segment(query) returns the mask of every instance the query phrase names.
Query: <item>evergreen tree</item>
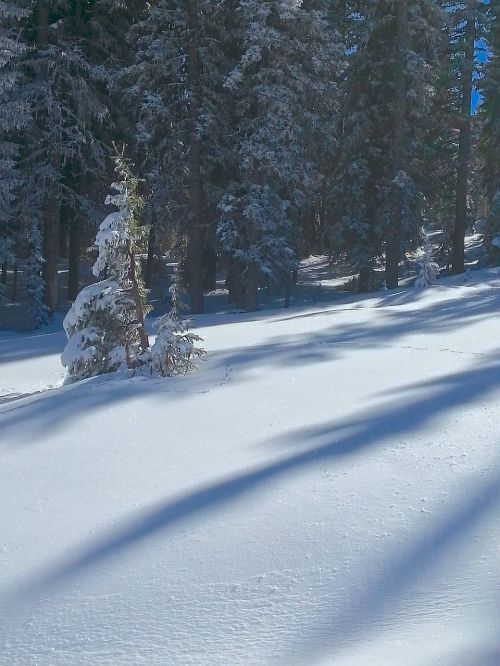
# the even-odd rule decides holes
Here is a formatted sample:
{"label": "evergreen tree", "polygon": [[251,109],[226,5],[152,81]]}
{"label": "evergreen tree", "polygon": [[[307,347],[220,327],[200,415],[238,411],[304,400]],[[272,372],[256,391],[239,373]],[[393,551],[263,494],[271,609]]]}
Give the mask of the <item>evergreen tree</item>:
{"label": "evergreen tree", "polygon": [[20,71],[20,60],[26,54],[28,47],[22,40],[21,21],[30,14],[24,2],[16,1],[5,2],[0,0],[0,264],[2,268],[2,283],[6,278],[7,265],[15,260],[15,243],[19,244],[22,232],[19,219],[19,197],[16,197],[21,187],[22,179],[18,163],[21,137],[20,132],[25,129],[31,121],[30,109],[22,94],[22,81]]}
{"label": "evergreen tree", "polygon": [[426,215],[435,227],[443,232],[440,240],[439,255],[440,262],[447,265],[451,264],[451,240],[454,221],[455,192],[456,188],[456,165],[458,154],[458,146],[455,126],[460,107],[456,95],[451,94],[456,79],[449,52],[450,42],[448,28],[446,28],[438,52],[437,75],[434,82],[428,126],[422,143],[421,152],[422,156],[419,181],[425,201]]}
{"label": "evergreen tree", "polygon": [[348,73],[341,164],[338,181],[333,187],[333,197],[337,204],[338,221],[333,230],[334,243],[347,254],[359,272],[359,290],[366,290],[373,286],[373,271],[385,252],[386,258],[385,280],[389,288],[397,286],[399,261],[407,246],[417,238],[421,222],[422,199],[418,180],[419,152],[428,117],[431,87],[434,77],[433,67],[442,19],[439,5],[432,0],[385,0],[377,3],[360,3],[362,10],[355,18],[359,36],[357,45],[352,54]]}
{"label": "evergreen tree", "polygon": [[223,26],[228,11],[220,1],[196,0],[183,1],[155,0],[149,7],[144,19],[133,27],[132,36],[137,46],[137,65],[128,71],[133,83],[129,90],[140,98],[140,120],[138,124],[138,139],[152,193],[155,216],[169,216],[171,227],[187,237],[187,249],[185,281],[189,287],[192,312],[201,312],[203,308],[203,251],[209,242],[214,195],[212,188],[214,174],[221,162],[220,148],[225,111],[222,89],[224,75],[228,69],[224,49],[226,42]]}
{"label": "evergreen tree", "polygon": [[[221,249],[229,264],[228,284],[235,304],[254,311],[258,306],[258,288],[260,282],[285,282],[296,265],[297,221],[299,211],[305,208],[306,196],[316,194],[322,185],[311,143],[316,140],[317,154],[324,154],[332,140],[324,130],[331,127],[335,107],[336,81],[338,76],[339,36],[328,21],[327,3],[315,2],[240,0],[238,11],[243,48],[240,61],[227,78],[226,86],[233,96],[234,130],[231,134],[233,175],[220,204],[221,217],[218,232]],[[325,138],[325,149],[318,147]],[[332,116],[327,119],[326,108]]]}
{"label": "evergreen tree", "polygon": [[484,75],[481,87],[483,98],[480,113],[482,124],[481,151],[483,163],[483,181],[485,186],[487,207],[486,234],[487,250],[498,259],[498,248],[491,242],[500,236],[500,5],[497,1],[493,0],[490,4],[490,29],[487,41],[489,53],[489,59],[484,68]]}
{"label": "evergreen tree", "polygon": [[77,297],[64,321],[68,342],[62,356],[62,364],[68,368],[69,379],[80,379],[117,370],[122,367],[137,371],[149,361],[149,341],[144,322],[147,311],[145,289],[141,278],[137,250],[142,232],[138,225],[138,217],[143,202],[138,192],[139,181],[131,174],[129,164],[119,155],[116,161],[116,169],[121,181],[112,185],[116,193],[107,197],[106,203],[117,206],[119,210],[108,215],[100,225],[95,244],[98,254],[92,273],[101,280],[84,288]]}
{"label": "evergreen tree", "polygon": [[478,73],[477,51],[485,35],[485,12],[488,6],[481,0],[466,0],[462,2],[444,3],[449,27],[449,52],[451,73],[449,94],[456,114],[452,119],[452,125],[456,134],[455,145],[455,158],[452,166],[455,172],[453,225],[449,232],[451,248],[451,267],[454,274],[464,272],[464,242],[466,230],[473,218],[471,209],[472,199],[472,189],[471,182],[474,177],[474,153],[476,149],[475,140],[477,136],[476,121],[473,111],[473,94]]}
{"label": "evergreen tree", "polygon": [[419,274],[415,282],[415,288],[426,288],[435,283],[440,273],[439,265],[433,260],[432,254],[432,250],[429,237],[425,229],[422,227],[423,249],[423,255],[419,263]]}
{"label": "evergreen tree", "polygon": [[151,374],[159,376],[167,376],[184,375],[197,368],[198,361],[206,353],[202,348],[196,347],[196,343],[202,340],[199,336],[190,331],[191,321],[181,317],[181,303],[182,279],[177,269],[173,277],[172,284],[169,290],[171,301],[171,310],[154,324],[157,333],[155,341],[151,349]]}
{"label": "evergreen tree", "polygon": [[85,50],[85,37],[81,32],[86,20],[77,12],[85,12],[87,3],[56,2],[56,0],[38,0],[31,32],[35,46],[23,59],[23,71],[29,82],[25,87],[25,101],[30,104],[35,121],[24,146],[23,165],[27,190],[38,193],[30,202],[33,206],[24,212],[28,219],[37,219],[42,232],[43,274],[45,285],[45,302],[51,312],[58,305],[58,268],[61,245],[61,217],[63,206],[69,216],[97,215],[96,206],[85,190],[105,172],[107,151],[95,128],[108,118],[108,110],[99,91],[99,87],[106,77],[104,69],[90,63]]}
{"label": "evergreen tree", "polygon": [[98,253],[92,272],[100,280],[81,290],[63,322],[68,341],[61,359],[68,372],[68,380],[73,381],[115,371],[121,369],[149,376],[171,376],[186,373],[196,368],[197,361],[205,352],[194,344],[202,338],[189,331],[190,323],[179,315],[179,284],[176,279],[171,287],[172,307],[169,313],[159,319],[156,325],[157,337],[151,349],[144,319],[149,311],[146,301],[146,292],[141,275],[138,251],[145,229],[138,226],[138,217],[144,202],[139,193],[139,182],[132,174],[129,163],[119,154],[116,159],[116,170],[120,180],[112,186],[116,193],[107,197],[106,203],[118,207],[118,211],[108,215],[99,227],[95,243]]}
{"label": "evergreen tree", "polygon": [[475,47],[478,0],[467,0],[459,4],[453,10],[455,21],[453,36],[454,52],[459,70],[458,83],[460,94],[459,138],[458,147],[456,196],[455,201],[455,218],[452,239],[452,272],[456,274],[464,271],[464,243],[467,224],[467,200],[469,188],[469,176],[471,149],[472,111],[472,95]]}

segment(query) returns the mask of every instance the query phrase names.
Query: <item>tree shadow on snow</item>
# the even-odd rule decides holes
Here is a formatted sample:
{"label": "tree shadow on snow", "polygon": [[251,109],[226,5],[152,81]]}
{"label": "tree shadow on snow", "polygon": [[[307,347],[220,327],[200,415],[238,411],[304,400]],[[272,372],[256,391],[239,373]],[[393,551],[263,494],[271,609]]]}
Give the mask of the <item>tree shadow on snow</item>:
{"label": "tree shadow on snow", "polygon": [[382,338],[386,343],[409,334],[422,334],[431,333],[435,336],[445,335],[451,330],[457,330],[464,326],[476,323],[478,319],[495,317],[500,310],[500,289],[485,289],[479,293],[475,292],[469,297],[462,296],[452,299],[430,303],[415,310],[397,310],[393,312],[391,308],[403,304],[399,302],[389,303],[385,301],[372,308],[337,308],[296,315],[289,318],[275,321],[282,321],[312,317],[328,317],[336,315],[344,311],[382,309],[387,311],[368,322],[358,322],[346,325],[333,323],[331,330],[324,330],[319,333],[317,342],[336,344],[356,343],[360,346],[374,344]]}
{"label": "tree shadow on snow", "polygon": [[[397,345],[395,341],[408,335],[422,335],[422,350],[426,349],[425,333],[432,333],[432,346],[438,344],[438,336],[442,336],[444,344],[448,333],[486,318],[493,320],[496,312],[500,312],[500,289],[485,288],[481,293],[474,292],[470,298],[459,298],[431,304],[416,311],[402,312],[388,308],[383,317],[379,316],[368,322],[359,322],[343,325],[335,321],[332,326],[313,332],[276,336],[249,346],[211,354],[198,374],[185,378],[182,385],[178,378],[157,381],[147,380],[140,382],[118,380],[113,376],[98,378],[85,385],[81,383],[47,392],[31,399],[16,401],[14,406],[0,406],[1,433],[17,443],[37,443],[41,436],[55,431],[69,419],[77,419],[82,415],[146,394],[159,396],[163,393],[179,397],[184,392],[200,393],[207,392],[217,386],[217,381],[212,385],[207,372],[217,375],[231,374],[231,383],[252,380],[254,368],[260,365],[279,368],[319,364],[348,355],[351,348],[389,348]],[[46,341],[37,349],[41,353],[60,351],[60,333],[33,336],[36,346],[38,338]],[[16,354],[15,345],[0,354],[0,360],[11,360]],[[338,309],[310,314],[328,316],[340,313]],[[439,351],[463,352],[443,349]]]}
{"label": "tree shadow on snow", "polygon": [[63,351],[66,339],[64,332],[62,329],[55,331],[50,330],[46,332],[42,329],[29,333],[14,333],[0,336],[0,365],[29,359],[43,356],[60,355]]}
{"label": "tree shadow on snow", "polygon": [[[429,600],[422,586],[422,580],[429,569],[443,564],[447,557],[460,558],[460,547],[466,540],[474,537],[474,532],[489,514],[500,509],[500,473],[488,476],[478,475],[467,489],[462,489],[455,504],[419,534],[414,534],[408,546],[381,564],[382,572],[353,584],[351,598],[348,604],[341,606],[335,603],[335,590],[331,590],[332,604],[331,616],[324,618],[315,618],[315,627],[307,627],[308,640],[297,639],[282,663],[312,663],[327,655],[337,655],[345,649],[351,649],[358,643],[371,638],[380,637],[392,625],[401,624],[401,613],[415,603],[415,597],[420,599],[419,605],[426,611]],[[484,644],[476,652],[455,657],[449,663],[443,654],[438,662],[456,666],[491,666],[500,664],[500,638],[496,636],[497,646],[485,651]],[[442,607],[437,610],[435,606],[428,612],[429,618],[439,615],[446,621],[446,595],[440,595],[434,582],[431,590],[441,601]],[[464,571],[461,580],[456,581],[458,590],[466,589],[470,574]],[[418,612],[414,618],[410,611],[404,618],[410,624],[418,623]],[[456,610],[460,610],[461,601],[458,597]],[[369,554],[372,565],[376,554]]]}
{"label": "tree shadow on snow", "polygon": [[69,421],[75,422],[84,416],[96,414],[100,410],[105,410],[115,403],[124,403],[146,395],[157,399],[168,398],[169,406],[176,400],[190,395],[207,393],[226,381],[221,367],[218,371],[202,377],[199,382],[195,374],[184,377],[153,379],[142,377],[130,377],[117,373],[103,375],[58,388],[28,395],[8,396],[4,405],[0,404],[0,450],[21,445],[39,445],[44,438],[55,433]]}
{"label": "tree shadow on snow", "polygon": [[[500,388],[500,359],[492,357],[459,375],[453,374],[433,382],[417,397],[408,397],[405,402],[392,403],[375,411],[361,410],[356,418],[342,422],[331,422],[304,431],[290,432],[282,441],[298,440],[305,448],[227,478],[220,479],[182,495],[170,498],[148,510],[136,514],[79,552],[67,554],[58,565],[29,584],[26,593],[47,591],[53,586],[80,575],[112,558],[118,557],[153,536],[168,538],[169,531],[181,523],[199,519],[248,495],[267,487],[271,483],[295,474],[300,474],[310,467],[327,462],[340,462],[354,457],[369,447],[390,446],[394,438],[417,431],[434,419],[440,418],[450,411],[483,399]],[[462,506],[458,506],[444,524],[439,524],[429,532],[396,561],[390,565],[391,578],[381,582],[373,593],[354,603],[353,610],[341,609],[340,616],[332,619],[332,637],[336,627],[344,626],[346,620],[361,608],[373,609],[372,614],[384,603],[384,598],[397,595],[399,589],[410,584],[430,559],[434,550],[435,554],[468,525],[477,521],[483,513],[497,501],[500,490],[499,481],[497,476]]]}

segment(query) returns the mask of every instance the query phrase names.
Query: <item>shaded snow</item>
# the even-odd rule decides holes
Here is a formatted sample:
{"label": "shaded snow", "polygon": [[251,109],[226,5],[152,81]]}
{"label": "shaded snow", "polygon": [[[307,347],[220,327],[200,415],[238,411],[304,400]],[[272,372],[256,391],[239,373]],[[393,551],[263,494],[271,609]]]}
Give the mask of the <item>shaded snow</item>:
{"label": "shaded snow", "polygon": [[[199,664],[380,666],[492,666],[500,663],[500,584],[497,558],[500,546],[500,488],[498,402],[500,398],[500,360],[497,335],[500,307],[500,272],[493,270],[473,273],[467,286],[457,277],[429,290],[389,292],[375,297],[251,315],[207,315],[196,318],[209,356],[197,375],[163,380],[105,376],[0,406],[0,664],[10,666],[155,665]],[[30,359],[23,358],[32,336],[11,336],[5,364],[13,391],[50,381],[59,368],[51,344]]]}

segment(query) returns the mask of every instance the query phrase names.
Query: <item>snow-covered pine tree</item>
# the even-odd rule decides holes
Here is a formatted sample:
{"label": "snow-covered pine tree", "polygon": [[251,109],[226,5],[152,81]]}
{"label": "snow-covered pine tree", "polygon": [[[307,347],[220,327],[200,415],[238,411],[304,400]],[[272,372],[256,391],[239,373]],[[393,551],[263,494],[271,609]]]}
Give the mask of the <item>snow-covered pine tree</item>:
{"label": "snow-covered pine tree", "polygon": [[456,166],[458,147],[456,139],[455,120],[458,116],[460,107],[456,95],[450,94],[454,87],[455,73],[450,59],[449,26],[446,26],[438,53],[438,60],[432,94],[430,112],[428,116],[429,123],[421,147],[420,174],[418,180],[435,227],[443,231],[441,238],[438,257],[443,264],[449,264],[451,260],[451,239],[454,217],[456,178]]}
{"label": "snow-covered pine tree", "polygon": [[116,159],[116,171],[120,178],[119,182],[113,184],[114,194],[107,197],[106,203],[118,207],[118,211],[109,214],[101,224],[95,242],[98,255],[92,271],[99,281],[86,287],[80,292],[64,320],[64,329],[69,340],[62,356],[62,363],[68,370],[69,380],[81,379],[125,368],[137,372],[150,363],[149,350],[149,341],[144,322],[147,311],[145,290],[142,281],[137,253],[137,246],[142,232],[138,224],[138,215],[143,202],[138,190],[139,181],[132,175],[129,164],[120,154]]}
{"label": "snow-covered pine tree", "polygon": [[333,230],[333,242],[347,254],[359,273],[359,289],[363,291],[372,288],[373,272],[378,261],[386,254],[386,283],[389,288],[396,286],[399,260],[409,241],[416,240],[421,223],[421,199],[418,181],[419,163],[418,154],[426,125],[434,75],[433,66],[436,47],[439,41],[442,16],[439,4],[433,0],[383,0],[377,3],[361,2],[352,20],[356,23],[357,44],[352,48],[346,84],[346,97],[342,141],[342,156],[337,182],[333,183],[332,195],[337,207],[337,223]]}
{"label": "snow-covered pine tree", "polygon": [[201,312],[203,308],[203,256],[213,228],[214,173],[223,163],[221,148],[226,109],[222,93],[224,76],[229,69],[225,59],[228,36],[224,29],[231,2],[207,0],[156,0],[149,4],[144,20],[137,23],[131,32],[137,51],[137,65],[127,71],[131,82],[129,92],[139,98],[138,142],[147,176],[151,183],[153,205],[156,212],[167,218],[172,229],[186,237],[187,256],[184,263],[186,270],[185,281],[189,288],[192,312]]}
{"label": "snow-covered pine tree", "polygon": [[478,9],[480,2],[476,0],[464,0],[464,2],[454,3],[449,12],[450,21],[453,25],[451,32],[452,58],[456,75],[456,87],[459,92],[459,119],[458,126],[459,136],[456,174],[455,205],[455,216],[452,234],[452,272],[455,274],[464,272],[464,243],[468,216],[467,203],[469,187],[471,151],[472,113],[472,96],[475,55],[475,41],[479,36],[477,32],[478,22]]}
{"label": "snow-covered pine tree", "polygon": [[51,312],[56,308],[58,297],[58,269],[61,241],[61,207],[76,217],[96,215],[96,207],[81,184],[84,180],[89,190],[106,170],[106,149],[96,128],[106,120],[109,112],[99,89],[106,80],[105,68],[90,63],[85,50],[85,36],[82,32],[88,3],[73,3],[68,0],[38,0],[33,18],[27,32],[33,34],[33,47],[22,59],[22,70],[29,83],[24,88],[25,101],[30,105],[35,121],[30,131],[25,137],[23,153],[23,173],[27,190],[38,193],[39,200],[33,199],[34,208],[25,212],[28,219],[37,219],[42,234],[43,274],[45,285],[45,302]]}
{"label": "snow-covered pine tree", "polygon": [[439,265],[433,260],[432,251],[430,240],[425,228],[422,228],[421,232],[423,243],[423,255],[419,263],[419,274],[415,282],[415,288],[426,288],[434,284],[439,276],[440,270]]}
{"label": "snow-covered pine tree", "polygon": [[206,353],[202,348],[196,346],[196,343],[202,340],[199,336],[190,332],[191,321],[182,317],[181,308],[182,278],[179,272],[176,268],[169,291],[170,295],[171,310],[155,323],[156,338],[151,350],[151,374],[161,376],[167,376],[184,375],[197,368],[199,359]]}
{"label": "snow-covered pine tree", "polygon": [[481,87],[483,98],[480,113],[482,124],[481,149],[483,161],[483,181],[486,189],[487,211],[485,238],[490,257],[497,260],[500,255],[500,110],[500,4],[496,1],[491,1],[489,11],[489,21],[490,27],[487,39],[489,59],[484,68],[484,74]]}
{"label": "snow-covered pine tree", "polygon": [[304,197],[319,191],[321,184],[311,146],[313,135],[318,139],[322,126],[331,128],[332,118],[326,118],[325,109],[335,98],[335,85],[340,50],[338,34],[328,21],[327,3],[319,1],[302,2],[295,0],[241,0],[237,9],[237,19],[242,37],[243,51],[239,62],[226,79],[226,87],[232,93],[233,129],[231,133],[233,175],[220,204],[221,217],[218,230],[219,243],[228,263],[228,284],[232,298],[238,307],[254,310],[258,308],[258,290],[260,282],[285,282],[296,265],[297,225],[298,210],[304,207]]}
{"label": "snow-covered pine tree", "polygon": [[20,242],[22,230],[19,221],[19,199],[15,196],[21,185],[22,179],[18,166],[20,132],[29,125],[31,118],[29,106],[23,98],[20,68],[20,60],[26,52],[28,47],[22,40],[21,21],[30,14],[28,4],[20,0],[11,0],[7,2],[0,0],[0,7],[0,265],[4,267],[2,275],[6,276],[6,265],[14,261],[15,244]]}

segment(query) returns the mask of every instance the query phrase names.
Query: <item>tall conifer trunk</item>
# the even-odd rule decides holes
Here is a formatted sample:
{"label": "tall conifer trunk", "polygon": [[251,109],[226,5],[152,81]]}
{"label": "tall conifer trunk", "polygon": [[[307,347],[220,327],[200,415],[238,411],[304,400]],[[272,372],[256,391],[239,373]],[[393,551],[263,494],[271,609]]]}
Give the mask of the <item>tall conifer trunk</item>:
{"label": "tall conifer trunk", "polygon": [[[409,38],[408,13],[408,0],[396,0],[397,40],[396,56],[397,60],[397,69],[395,82],[396,92],[394,115],[394,137],[392,161],[393,165],[393,178],[397,178],[404,167],[405,159],[405,134],[407,107],[406,72],[406,60]],[[399,269],[399,263],[401,252],[403,199],[400,185],[393,183],[388,236],[386,247],[385,281],[388,288],[394,288],[398,287]]]}
{"label": "tall conifer trunk", "polygon": [[[45,285],[44,302],[51,313],[56,309],[58,301],[58,290],[59,286],[58,273],[60,246],[60,209],[59,192],[55,188],[45,192],[45,198],[43,208],[43,234],[42,249],[44,262],[42,269],[42,275]],[[39,49],[43,49],[47,46],[48,38],[48,26],[49,14],[46,0],[37,0],[37,45]],[[49,158],[56,174],[60,171],[60,157],[57,145],[53,147]],[[60,122],[60,118],[54,117],[53,122]],[[44,122],[49,122],[46,117]]]}
{"label": "tall conifer trunk", "polygon": [[130,240],[128,243],[128,256],[129,264],[128,275],[131,285],[131,295],[135,308],[138,326],[137,327],[142,351],[149,349],[149,339],[145,325],[145,315],[143,303],[141,296],[141,288],[139,283],[139,279],[136,268],[137,256],[136,258],[135,250]]}
{"label": "tall conifer trunk", "polygon": [[[72,301],[74,301],[79,292],[81,249],[81,225],[84,223],[80,216],[73,213],[70,218],[69,227],[68,260],[68,275],[67,298]],[[82,174],[79,179],[78,186],[78,191],[83,195],[88,187],[88,178],[86,174]]]}
{"label": "tall conifer trunk", "polygon": [[68,291],[67,295],[69,300],[74,301],[79,291],[80,263],[81,221],[73,216],[70,223],[69,238],[68,263]]}
{"label": "tall conifer trunk", "polygon": [[191,313],[202,313],[204,309],[203,294],[203,271],[202,260],[204,201],[203,186],[201,168],[201,143],[197,128],[198,121],[200,98],[200,82],[199,42],[198,0],[187,0],[189,25],[191,34],[191,38],[188,47],[187,72],[191,95],[191,103],[189,127],[190,216],[191,220],[188,254],[189,266],[189,280],[191,309]]}
{"label": "tall conifer trunk", "polygon": [[455,222],[453,231],[452,274],[458,274],[464,272],[464,244],[467,221],[467,201],[471,143],[471,109],[474,60],[475,20],[475,0],[468,0],[468,10],[466,20],[465,33],[464,56],[462,67],[462,98],[460,122],[459,151],[458,156],[455,210]]}
{"label": "tall conifer trunk", "polygon": [[145,286],[148,290],[151,286],[153,277],[154,260],[156,247],[156,213],[153,209],[151,213],[151,222],[148,235],[147,257],[144,278]]}

